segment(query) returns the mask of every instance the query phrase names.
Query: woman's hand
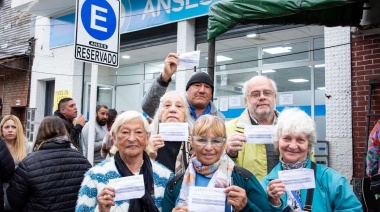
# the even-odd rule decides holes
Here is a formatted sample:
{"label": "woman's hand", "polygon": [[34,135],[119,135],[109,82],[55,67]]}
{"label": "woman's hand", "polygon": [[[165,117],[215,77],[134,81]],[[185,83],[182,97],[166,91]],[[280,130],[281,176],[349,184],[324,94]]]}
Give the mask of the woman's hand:
{"label": "woman's hand", "polygon": [[149,141],[148,153],[151,159],[156,159],[157,155],[157,153],[158,149],[164,147],[165,145],[163,138],[161,135],[152,135],[151,137],[150,135]]}
{"label": "woman's hand", "polygon": [[175,207],[172,211],[173,212],[189,212],[188,207],[189,206],[179,206]]}
{"label": "woman's hand", "polygon": [[243,189],[237,186],[231,186],[227,188],[223,191],[227,194],[227,198],[228,204],[229,204],[234,207],[236,211],[241,211],[247,204],[247,198],[246,191]]}
{"label": "woman's hand", "polygon": [[280,179],[270,181],[267,187],[267,192],[270,203],[275,206],[279,206],[281,205],[281,201],[280,198],[285,192],[285,186]]}
{"label": "woman's hand", "polygon": [[106,186],[97,196],[99,211],[102,212],[109,212],[111,207],[115,205],[113,200],[115,196],[114,191],[115,191],[113,188]]}

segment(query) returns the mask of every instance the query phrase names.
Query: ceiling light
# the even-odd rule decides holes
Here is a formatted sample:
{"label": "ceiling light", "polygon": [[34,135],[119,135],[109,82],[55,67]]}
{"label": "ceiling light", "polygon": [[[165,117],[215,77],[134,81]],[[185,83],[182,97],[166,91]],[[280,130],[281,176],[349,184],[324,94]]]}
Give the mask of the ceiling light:
{"label": "ceiling light", "polygon": [[270,73],[277,72],[275,70],[262,70],[262,73]]}
{"label": "ceiling light", "polygon": [[[221,55],[218,55],[216,58],[217,62],[222,62],[226,61],[233,60],[232,58]],[[208,57],[205,57],[206,60],[208,60]]]}
{"label": "ceiling light", "polygon": [[271,48],[263,49],[263,51],[268,53],[271,54],[277,54],[291,52],[292,48],[293,47],[275,47]]}
{"label": "ceiling light", "polygon": [[305,79],[300,78],[298,79],[289,79],[288,81],[294,82],[295,83],[308,82],[310,81]]}
{"label": "ceiling light", "polygon": [[219,55],[217,57],[217,62],[220,62],[233,60],[234,59],[225,56]]}
{"label": "ceiling light", "polygon": [[111,90],[113,88],[105,87],[99,87],[99,90]]}
{"label": "ceiling light", "polygon": [[257,37],[257,34],[253,33],[254,34],[249,34],[245,36],[248,38],[253,38]]}
{"label": "ceiling light", "polygon": [[122,58],[125,59],[130,59],[130,56],[128,55],[123,55]]}
{"label": "ceiling light", "polygon": [[318,90],[325,90],[327,88],[325,87],[317,87]]}
{"label": "ceiling light", "polygon": [[315,65],[315,68],[325,67],[325,64],[317,64],[319,65]]}

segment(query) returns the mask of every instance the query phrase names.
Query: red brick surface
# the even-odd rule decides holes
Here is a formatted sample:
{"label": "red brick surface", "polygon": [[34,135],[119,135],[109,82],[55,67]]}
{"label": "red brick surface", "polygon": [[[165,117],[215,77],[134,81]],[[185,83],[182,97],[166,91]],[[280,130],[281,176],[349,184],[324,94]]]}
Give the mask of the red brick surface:
{"label": "red brick surface", "polygon": [[[354,176],[359,178],[363,176],[364,162],[365,152],[367,143],[366,138],[366,116],[368,112],[380,114],[380,86],[376,87],[374,92],[372,94],[372,106],[369,111],[368,104],[369,84],[370,79],[380,79],[380,34],[374,34],[376,35],[360,36],[351,39],[352,81],[352,107],[353,145],[354,167]],[[370,126],[368,130],[371,131],[375,123],[380,117],[380,116],[370,118]]]}

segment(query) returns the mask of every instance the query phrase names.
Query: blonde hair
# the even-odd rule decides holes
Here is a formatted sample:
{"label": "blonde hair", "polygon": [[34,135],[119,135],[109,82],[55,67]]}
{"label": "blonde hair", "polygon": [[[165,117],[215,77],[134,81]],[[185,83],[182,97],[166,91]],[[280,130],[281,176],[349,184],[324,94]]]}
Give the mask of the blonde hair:
{"label": "blonde hair", "polygon": [[192,131],[192,136],[205,136],[211,129],[211,131],[214,135],[218,137],[222,137],[226,138],[226,129],[224,121],[219,117],[218,116],[214,116],[207,114],[208,115],[203,115],[198,118],[195,122]]}
{"label": "blonde hair", "polygon": [[5,142],[5,139],[3,133],[3,127],[6,121],[10,120],[14,121],[14,122],[16,126],[16,141],[14,145],[10,150],[12,156],[15,161],[15,162],[19,162],[23,160],[27,155],[26,149],[25,147],[28,143],[24,135],[24,130],[19,118],[13,115],[5,115],[0,124],[1,134],[1,136]]}

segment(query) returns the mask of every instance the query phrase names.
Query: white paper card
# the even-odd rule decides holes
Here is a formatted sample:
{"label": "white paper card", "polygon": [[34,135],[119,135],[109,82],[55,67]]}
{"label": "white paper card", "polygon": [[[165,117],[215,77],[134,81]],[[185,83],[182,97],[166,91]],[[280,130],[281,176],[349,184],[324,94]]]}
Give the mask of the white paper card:
{"label": "white paper card", "polygon": [[169,123],[159,123],[159,134],[163,137],[164,141],[177,141],[181,142],[184,141],[188,141],[189,132],[188,123],[180,123],[173,122]]}
{"label": "white paper card", "polygon": [[315,183],[314,170],[312,169],[302,168],[300,169],[286,170],[282,171],[278,171],[278,175],[280,180],[281,179],[283,184],[285,184],[285,187],[287,191],[289,191],[303,189],[315,188]]}
{"label": "white paper card", "polygon": [[246,127],[245,125],[244,133],[246,137],[246,143],[253,144],[272,144],[272,142],[271,138],[273,130],[273,126],[271,125],[247,125]]}
{"label": "white paper card", "polygon": [[219,110],[222,111],[228,111],[228,101],[229,101],[228,97],[221,97],[219,101]]}
{"label": "white paper card", "polygon": [[223,191],[226,189],[224,188],[214,188],[208,187],[190,186],[189,193],[189,202],[188,207],[190,211],[203,212],[223,212],[225,211],[225,207],[226,195]]}
{"label": "white paper card", "polygon": [[200,51],[195,51],[191,52],[181,53],[179,56],[179,66],[186,68],[193,68],[195,66],[199,66],[200,55]]}
{"label": "white paper card", "polygon": [[115,201],[140,198],[145,194],[145,189],[143,175],[133,175],[135,176],[131,176],[113,179],[109,180],[108,185],[109,186],[115,189],[115,194],[114,201]]}

